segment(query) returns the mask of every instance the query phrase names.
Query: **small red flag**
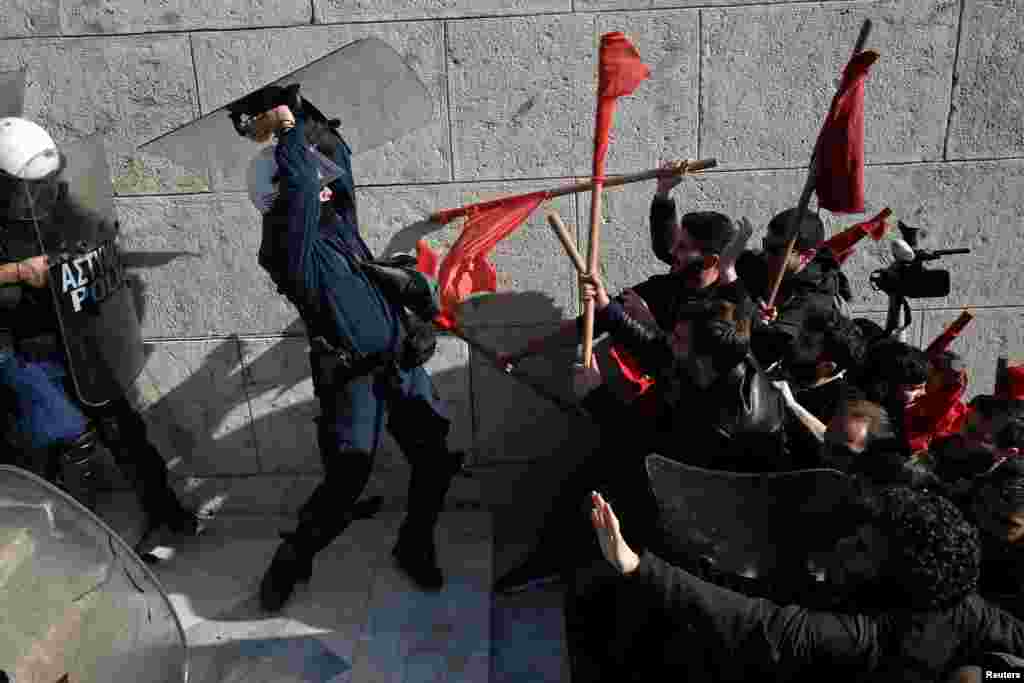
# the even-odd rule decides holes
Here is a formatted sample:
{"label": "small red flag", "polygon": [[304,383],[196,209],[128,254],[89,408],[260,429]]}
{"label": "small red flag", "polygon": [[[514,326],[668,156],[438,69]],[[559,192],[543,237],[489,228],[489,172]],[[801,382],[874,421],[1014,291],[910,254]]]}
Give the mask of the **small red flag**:
{"label": "small red flag", "polygon": [[886,220],[891,214],[891,210],[887,208],[869,220],[852,226],[827,240],[820,245],[818,249],[825,248],[830,249],[836,261],[842,264],[852,255],[854,246],[866,236],[870,236],[873,240],[878,241],[882,239],[888,227]]}
{"label": "small red flag", "polygon": [[648,375],[647,375],[633,356],[617,345],[613,344],[610,348],[609,352],[611,358],[615,361],[623,375],[628,381],[636,386],[637,395],[642,395],[656,382]]}
{"label": "small red flag", "polygon": [[602,35],[599,53],[598,98],[595,127],[595,146],[593,160],[593,174],[595,182],[603,182],[606,156],[609,143],[609,136],[617,98],[623,96],[632,94],[643,80],[650,76],[650,70],[641,60],[639,53],[622,32],[612,32]]}
{"label": "small red flag", "polygon": [[954,321],[938,336],[932,341],[926,349],[926,353],[930,356],[935,356],[947,350],[952,343],[962,332],[973,319],[975,317],[968,311],[963,311],[958,318]]}
{"label": "small red flag", "polygon": [[912,453],[926,450],[933,439],[940,438],[958,433],[968,413],[968,409],[961,399],[967,386],[962,382],[931,394],[927,394],[908,408],[905,420],[905,429],[906,437]]}
{"label": "small red flag", "polygon": [[[437,268],[437,278],[440,291],[441,313],[436,321],[438,325],[446,329],[454,329],[457,325],[457,311],[459,304],[472,294],[479,292],[494,292],[497,288],[497,275],[493,265],[487,261],[486,257],[496,244],[516,230],[547,196],[547,192],[537,192],[512,198],[506,198],[487,209],[481,210],[476,207],[469,207],[465,224],[459,237]],[[418,248],[418,267],[432,266],[431,259],[437,259],[425,244]]]}
{"label": "small red flag", "polygon": [[879,56],[875,51],[863,51],[854,56],[844,69],[839,88],[832,101],[830,109],[820,134],[815,167],[815,186],[819,206],[835,213],[861,213],[864,209],[864,91],[869,69]]}

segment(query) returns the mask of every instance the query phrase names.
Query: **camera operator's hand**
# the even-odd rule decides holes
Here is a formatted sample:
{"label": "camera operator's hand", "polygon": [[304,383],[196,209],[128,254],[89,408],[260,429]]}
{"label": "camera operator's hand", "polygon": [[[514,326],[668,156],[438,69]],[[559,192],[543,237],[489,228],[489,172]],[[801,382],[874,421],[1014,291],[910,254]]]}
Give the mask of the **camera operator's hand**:
{"label": "camera operator's hand", "polygon": [[20,261],[18,264],[18,273],[20,281],[34,288],[41,288],[46,287],[49,281],[49,263],[47,255],[42,255]]}
{"label": "camera operator's hand", "polygon": [[271,141],[272,137],[282,131],[295,127],[295,117],[289,105],[282,104],[272,109],[257,115],[253,119],[253,139],[260,144]]}

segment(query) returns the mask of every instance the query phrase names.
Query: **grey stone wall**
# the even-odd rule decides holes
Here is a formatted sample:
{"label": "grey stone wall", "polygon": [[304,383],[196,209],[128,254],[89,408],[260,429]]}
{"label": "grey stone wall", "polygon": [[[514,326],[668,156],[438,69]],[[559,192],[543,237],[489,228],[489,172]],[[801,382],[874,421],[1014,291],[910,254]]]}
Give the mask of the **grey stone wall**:
{"label": "grey stone wall", "polygon": [[[320,467],[311,419],[316,413],[300,323],[257,266],[258,220],[241,187],[209,192],[209,182],[134,147],[355,39],[377,35],[394,46],[428,86],[435,103],[433,122],[416,133],[355,159],[362,228],[373,250],[408,250],[424,234],[436,248],[451,245],[458,227],[430,225],[429,212],[503,194],[557,185],[590,173],[597,39],[604,31],[625,30],[652,69],[652,77],[618,106],[608,172],[644,171],[666,158],[718,157],[719,169],[684,183],[675,193],[680,204],[746,215],[758,226],[796,201],[811,146],[862,19],[876,22],[870,44],[883,54],[867,83],[867,195],[870,214],[887,205],[908,222],[928,228],[931,247],[969,246],[972,255],[948,260],[955,288],[947,300],[916,301],[913,341],[926,342],[968,305],[978,318],[956,348],[971,361],[973,394],[991,389],[997,352],[1020,353],[1024,280],[1018,277],[1024,246],[1024,6],[1015,0],[917,0],[898,2],[750,2],[743,0],[271,0],[7,0],[0,16],[0,71],[28,67],[27,113],[65,142],[99,131],[107,135],[126,251],[143,301],[149,363],[137,384],[138,399],[179,483],[193,501],[226,511],[293,512],[314,485]],[[457,482],[455,497],[497,504],[527,500],[526,515],[538,515],[567,465],[593,441],[592,430],[495,371],[458,339],[449,338],[429,366],[455,417],[453,445],[469,450],[480,477]],[[485,343],[510,349],[577,312],[574,274],[539,212],[519,232],[496,248],[493,260],[501,275],[502,295],[467,307],[468,327]],[[662,269],[648,250],[646,218],[652,182],[606,194],[603,267],[612,289],[622,288]],[[855,311],[882,317],[886,300],[866,286],[866,274],[883,263],[888,245],[865,244],[846,268],[856,284]],[[371,488],[401,498],[408,470],[389,441]],[[524,369],[566,396],[568,354],[528,362]],[[588,222],[589,201],[585,195],[552,202],[573,229]],[[827,217],[831,227],[849,225],[856,217]]]}

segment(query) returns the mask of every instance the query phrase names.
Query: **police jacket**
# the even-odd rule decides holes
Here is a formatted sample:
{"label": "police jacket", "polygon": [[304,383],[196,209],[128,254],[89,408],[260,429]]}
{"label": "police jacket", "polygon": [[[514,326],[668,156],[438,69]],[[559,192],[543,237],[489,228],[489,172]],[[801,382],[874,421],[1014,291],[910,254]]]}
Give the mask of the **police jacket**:
{"label": "police jacket", "polygon": [[[715,680],[935,681],[959,663],[984,652],[1003,652],[1020,656],[1024,651],[1024,623],[973,593],[944,609],[917,611],[880,607],[874,610],[866,600],[846,599],[834,608],[778,604],[768,599],[751,597],[710,582],[670,564],[649,552],[643,553],[638,567],[622,585],[638,615],[652,609],[663,610],[674,619],[693,625],[695,633],[704,635],[719,667]],[[683,641],[671,638],[666,645],[680,647]]]}
{"label": "police jacket", "polygon": [[343,170],[343,175],[329,185],[336,195],[331,203],[322,205],[316,163],[308,156],[306,127],[315,124],[300,115],[292,129],[281,134],[275,152],[280,178],[280,196],[264,219],[259,261],[283,294],[297,307],[311,337],[322,336],[332,345],[366,355],[395,351],[401,339],[400,310],[389,301],[357,264],[371,258],[372,254],[358,232],[349,148],[339,137],[333,159]]}

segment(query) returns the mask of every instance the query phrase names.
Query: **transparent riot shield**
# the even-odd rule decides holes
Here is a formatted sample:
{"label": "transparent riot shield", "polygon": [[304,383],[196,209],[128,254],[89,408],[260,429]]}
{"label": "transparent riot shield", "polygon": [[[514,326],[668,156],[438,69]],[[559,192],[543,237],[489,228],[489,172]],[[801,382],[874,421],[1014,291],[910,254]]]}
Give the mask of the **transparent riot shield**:
{"label": "transparent riot shield", "polygon": [[51,484],[21,469],[0,465],[0,677],[16,683],[111,683],[115,682],[180,683],[188,682],[188,654],[183,629],[158,581],[124,541],[95,515]]}
{"label": "transparent riot shield", "polygon": [[[53,183],[22,180],[25,197],[24,204],[36,229],[41,251],[50,257],[49,278],[71,376],[77,396],[85,404],[92,406],[102,405],[122,395],[142,371],[145,359],[140,323],[116,241],[118,229],[109,170],[102,138],[96,135],[65,147],[63,172]],[[30,167],[39,159],[29,160],[19,178],[31,178]]]}
{"label": "transparent riot shield", "polygon": [[[433,116],[433,105],[427,88],[394,48],[376,37],[354,42],[273,82],[260,86],[255,92],[269,85],[285,86],[297,83],[301,85],[301,96],[329,118],[341,120],[340,131],[355,155],[371,150],[428,124]],[[244,97],[142,145],[140,150],[167,158],[193,171],[209,174],[213,189],[231,189],[243,186],[247,165],[253,154],[253,142],[239,135],[230,116],[231,108]]]}
{"label": "transparent riot shield", "polygon": [[843,524],[845,511],[855,498],[855,487],[847,475],[835,470],[817,469],[765,474],[737,473],[693,467],[658,455],[649,455],[646,460],[648,476],[657,501],[663,535],[672,554],[708,558],[720,569],[750,576],[802,574],[805,579],[810,568],[822,569],[837,540],[851,531]]}
{"label": "transparent riot shield", "polygon": [[25,82],[26,71],[25,68],[15,71],[0,72],[0,118],[9,117],[19,117],[23,116]]}

